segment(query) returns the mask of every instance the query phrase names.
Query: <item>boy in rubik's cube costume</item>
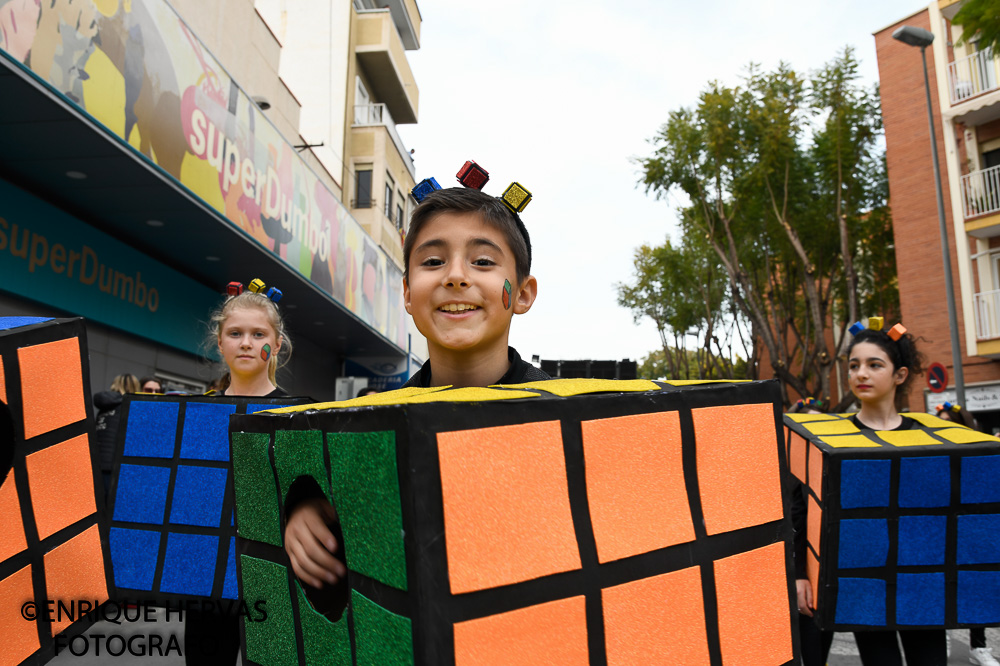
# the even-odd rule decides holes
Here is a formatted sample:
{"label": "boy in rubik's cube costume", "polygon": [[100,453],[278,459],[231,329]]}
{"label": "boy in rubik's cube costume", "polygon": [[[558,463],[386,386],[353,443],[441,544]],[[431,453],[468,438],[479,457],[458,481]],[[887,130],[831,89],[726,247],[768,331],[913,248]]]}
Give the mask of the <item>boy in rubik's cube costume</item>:
{"label": "boy in rubik's cube costume", "polygon": [[[970,627],[1000,624],[1000,487],[994,482],[1000,470],[1000,439],[924,413],[905,413],[902,418],[914,421],[911,428],[888,431],[860,430],[851,419],[851,414],[785,414],[787,456],[791,473],[807,487],[805,570],[811,585],[817,623],[823,630],[894,630]],[[895,340],[906,331],[898,323],[888,334]],[[882,320],[874,317],[869,326],[880,329]],[[866,328],[860,322],[852,327],[852,335]]]}
{"label": "boy in rubik's cube costume", "polygon": [[[85,329],[81,319],[56,319],[32,317],[0,317],[0,401],[4,406],[0,429],[12,466],[0,466],[0,636],[0,665],[42,664],[52,659],[59,641],[83,631],[93,618],[80,616],[108,599],[111,586],[107,555],[107,534],[103,519],[103,487],[95,472],[96,456]],[[65,604],[62,612],[46,613],[46,601]]]}
{"label": "boy in rubik's cube costume", "polygon": [[[792,633],[791,530],[783,515],[777,384],[572,380],[552,380],[489,388],[414,387],[343,402],[302,406],[231,419],[240,590],[245,601],[267,600],[267,622],[244,622],[244,663],[253,664],[706,664],[745,663],[759,665],[796,663],[797,649]],[[348,606],[325,617],[314,610],[304,587],[290,573],[282,546],[283,507],[294,479],[308,474],[338,511],[347,566]]]}
{"label": "boy in rubik's cube costume", "polygon": [[[428,342],[429,360],[402,390],[349,401],[232,419],[231,440],[235,487],[239,581],[245,601],[267,600],[268,622],[244,624],[244,664],[637,664],[792,664],[797,654],[791,631],[790,528],[783,519],[776,384],[727,384],[717,387],[549,379],[507,346],[512,315],[529,311],[537,289],[530,271],[530,240],[519,215],[531,194],[514,182],[499,200],[479,192],[489,175],[471,160],[457,174],[463,188],[443,190],[430,178],[413,189],[418,200],[404,248],[404,304]],[[346,561],[346,599],[325,615],[316,612],[312,592],[345,571],[331,565],[334,552]],[[335,508],[342,534],[338,544],[321,519]],[[295,494],[303,483],[314,490],[308,501]]]}

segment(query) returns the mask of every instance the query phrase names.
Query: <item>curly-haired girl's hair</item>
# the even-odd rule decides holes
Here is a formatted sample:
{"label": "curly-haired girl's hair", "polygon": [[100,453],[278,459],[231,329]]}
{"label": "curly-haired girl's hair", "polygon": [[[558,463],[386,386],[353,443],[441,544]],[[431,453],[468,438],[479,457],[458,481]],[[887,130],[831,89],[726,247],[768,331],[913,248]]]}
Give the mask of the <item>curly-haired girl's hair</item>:
{"label": "curly-haired girl's hair", "polygon": [[242,309],[255,308],[264,312],[280,343],[278,351],[272,354],[268,362],[268,377],[271,383],[277,387],[276,376],[277,370],[287,364],[292,352],[292,343],[286,330],[284,320],[276,304],[262,294],[245,291],[238,295],[229,297],[218,307],[212,312],[209,322],[209,334],[206,343],[206,347],[214,349],[221,340],[222,329],[226,320],[235,310]]}

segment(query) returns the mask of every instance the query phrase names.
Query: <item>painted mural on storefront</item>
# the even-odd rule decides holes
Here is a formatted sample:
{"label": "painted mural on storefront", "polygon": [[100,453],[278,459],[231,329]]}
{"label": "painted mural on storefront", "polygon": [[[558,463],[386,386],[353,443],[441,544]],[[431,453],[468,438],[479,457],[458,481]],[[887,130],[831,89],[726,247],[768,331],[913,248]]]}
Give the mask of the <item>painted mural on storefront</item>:
{"label": "painted mural on storefront", "polygon": [[343,206],[164,0],[0,0],[0,51],[45,82],[194,193],[231,222],[275,254],[386,338],[405,349],[406,331],[401,289],[401,273]]}

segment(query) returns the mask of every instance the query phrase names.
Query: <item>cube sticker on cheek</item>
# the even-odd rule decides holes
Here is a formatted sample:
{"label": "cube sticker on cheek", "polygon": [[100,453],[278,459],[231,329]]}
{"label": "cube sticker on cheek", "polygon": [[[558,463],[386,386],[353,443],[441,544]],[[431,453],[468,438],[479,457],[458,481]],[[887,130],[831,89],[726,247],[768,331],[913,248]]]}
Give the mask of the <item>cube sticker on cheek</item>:
{"label": "cube sticker on cheek", "polygon": [[508,280],[505,280],[502,295],[502,299],[503,305],[505,309],[510,309],[511,305],[511,285]]}
{"label": "cube sticker on cheek", "polygon": [[261,353],[261,357],[263,361],[267,362],[271,355],[271,348],[269,344],[265,344],[262,348]]}
{"label": "cube sticker on cheek", "polygon": [[[237,573],[243,598],[260,597],[262,571],[268,570],[268,623],[246,624],[242,660],[248,664],[313,664],[321,654],[325,663],[435,666],[674,663],[691,664],[751,663],[763,666],[792,666],[796,658],[790,620],[795,608],[790,524],[783,517],[780,476],[783,453],[778,428],[778,387],[772,382],[705,384],[575,379],[483,388],[406,389],[353,400],[233,416],[230,427],[237,502]],[[327,493],[340,519],[341,558],[346,565],[344,604],[323,616],[313,608],[315,597],[289,574],[277,524],[290,488],[302,482]],[[748,503],[741,488],[749,483],[759,494]]]}

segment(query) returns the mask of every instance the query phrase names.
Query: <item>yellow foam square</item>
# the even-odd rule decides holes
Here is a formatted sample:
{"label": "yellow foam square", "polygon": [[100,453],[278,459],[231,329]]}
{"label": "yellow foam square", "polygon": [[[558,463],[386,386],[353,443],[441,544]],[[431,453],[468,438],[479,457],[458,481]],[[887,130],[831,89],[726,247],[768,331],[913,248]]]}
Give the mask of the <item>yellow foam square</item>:
{"label": "yellow foam square", "polygon": [[923,430],[900,430],[898,431],[876,431],[877,436],[891,445],[899,447],[912,446],[935,445],[943,444]]}
{"label": "yellow foam square", "polygon": [[1000,442],[1000,439],[993,436],[978,432],[965,427],[952,427],[947,429],[937,430],[934,434],[950,442],[961,444],[984,442]]}
{"label": "yellow foam square", "polygon": [[829,436],[819,437],[820,441],[829,446],[836,448],[878,448],[882,445],[862,434],[851,434],[853,435]]}
{"label": "yellow foam square", "polygon": [[472,387],[453,389],[449,386],[441,387],[410,387],[343,401],[307,404],[269,410],[265,413],[294,413],[306,411],[357,407],[428,403],[433,402],[477,402],[523,398],[540,397],[538,393],[523,391],[495,389],[479,387]]}
{"label": "yellow foam square", "polygon": [[825,421],[805,423],[802,426],[815,435],[834,435],[859,433],[860,431],[852,422],[846,419],[842,419],[834,421]]}
{"label": "yellow foam square", "polygon": [[663,382],[673,386],[684,386],[701,384],[720,383],[744,383],[751,380],[744,380],[726,379],[722,380],[696,379],[690,379],[688,380],[668,380]]}
{"label": "yellow foam square", "polygon": [[945,420],[940,418],[935,415],[918,412],[907,412],[901,416],[912,419],[925,426],[934,428],[945,427],[954,427],[954,422]]}
{"label": "yellow foam square", "polygon": [[602,392],[640,392],[661,390],[659,386],[653,382],[645,379],[623,380],[582,378],[562,378],[517,384],[503,385],[503,388],[541,390],[563,397]]}
{"label": "yellow foam square", "polygon": [[785,417],[795,422],[800,423],[819,421],[843,420],[841,416],[837,415],[817,413],[818,414],[802,413],[793,413],[789,414],[786,414]]}

